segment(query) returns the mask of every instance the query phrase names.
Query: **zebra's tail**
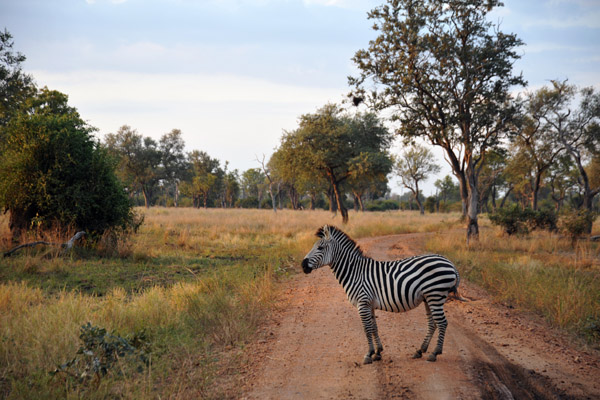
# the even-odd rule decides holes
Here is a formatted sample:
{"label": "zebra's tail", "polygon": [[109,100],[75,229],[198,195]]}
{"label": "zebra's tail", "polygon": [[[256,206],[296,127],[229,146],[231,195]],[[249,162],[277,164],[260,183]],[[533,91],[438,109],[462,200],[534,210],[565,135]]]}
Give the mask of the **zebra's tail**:
{"label": "zebra's tail", "polygon": [[455,270],[457,280],[455,285],[450,289],[450,293],[452,293],[453,294],[452,299],[455,299],[460,301],[467,302],[470,300],[465,298],[464,298],[460,295],[458,291],[458,287],[460,282],[460,276],[457,270]]}

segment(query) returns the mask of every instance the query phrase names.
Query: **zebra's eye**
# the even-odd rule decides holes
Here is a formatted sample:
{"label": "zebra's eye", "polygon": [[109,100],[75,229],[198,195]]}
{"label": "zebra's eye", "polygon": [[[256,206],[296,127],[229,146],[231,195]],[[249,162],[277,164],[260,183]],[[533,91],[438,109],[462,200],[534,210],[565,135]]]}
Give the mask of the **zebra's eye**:
{"label": "zebra's eye", "polygon": [[318,245],[317,250],[321,251],[325,248],[323,246],[319,246]]}

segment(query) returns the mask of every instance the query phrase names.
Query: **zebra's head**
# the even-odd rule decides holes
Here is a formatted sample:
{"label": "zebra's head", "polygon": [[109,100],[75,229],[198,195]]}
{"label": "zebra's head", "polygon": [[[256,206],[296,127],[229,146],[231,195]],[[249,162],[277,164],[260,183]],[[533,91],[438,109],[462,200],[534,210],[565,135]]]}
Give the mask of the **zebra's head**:
{"label": "zebra's head", "polygon": [[319,238],[309,253],[305,257],[302,262],[302,266],[304,273],[308,274],[314,270],[326,265],[330,265],[333,260],[333,241],[331,229],[332,227],[326,225],[317,230],[316,236]]}

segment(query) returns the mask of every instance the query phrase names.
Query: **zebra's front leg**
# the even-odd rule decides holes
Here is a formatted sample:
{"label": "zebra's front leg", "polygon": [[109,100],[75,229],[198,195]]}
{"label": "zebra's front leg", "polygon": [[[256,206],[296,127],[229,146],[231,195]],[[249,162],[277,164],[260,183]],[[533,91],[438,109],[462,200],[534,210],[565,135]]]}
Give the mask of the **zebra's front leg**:
{"label": "zebra's front leg", "polygon": [[415,353],[412,358],[414,359],[421,358],[423,353],[427,352],[430,342],[436,329],[436,324],[432,316],[432,313],[430,308],[426,301],[424,303],[426,310],[426,314],[428,322],[428,328],[427,333],[419,349]]}
{"label": "zebra's front leg", "polygon": [[[363,364],[371,364],[373,361],[372,355],[376,354],[373,344],[373,339],[374,329],[376,332],[376,325],[374,325],[373,311],[371,305],[367,303],[359,303],[358,308],[359,315],[361,319],[367,340],[368,344],[368,351],[363,360]],[[380,354],[382,348],[378,338],[377,337],[378,345],[378,350]],[[378,360],[382,357],[377,358],[377,354],[374,360]]]}

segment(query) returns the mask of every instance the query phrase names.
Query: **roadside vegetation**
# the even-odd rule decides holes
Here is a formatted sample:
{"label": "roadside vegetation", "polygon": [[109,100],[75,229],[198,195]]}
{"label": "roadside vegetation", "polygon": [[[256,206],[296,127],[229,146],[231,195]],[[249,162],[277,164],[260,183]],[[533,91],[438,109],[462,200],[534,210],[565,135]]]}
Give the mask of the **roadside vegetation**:
{"label": "roadside vegetation", "polygon": [[[426,246],[427,251],[440,253],[447,256],[457,264],[462,278],[475,283],[485,289],[498,300],[512,307],[525,311],[533,312],[543,317],[550,325],[570,332],[585,340],[590,345],[600,349],[600,249],[597,242],[586,240],[573,240],[568,234],[538,230],[525,234],[508,234],[498,226],[493,226],[484,219],[480,240],[466,244],[464,232],[455,230],[444,232],[429,239]],[[597,232],[598,228],[595,224],[592,232]]]}

